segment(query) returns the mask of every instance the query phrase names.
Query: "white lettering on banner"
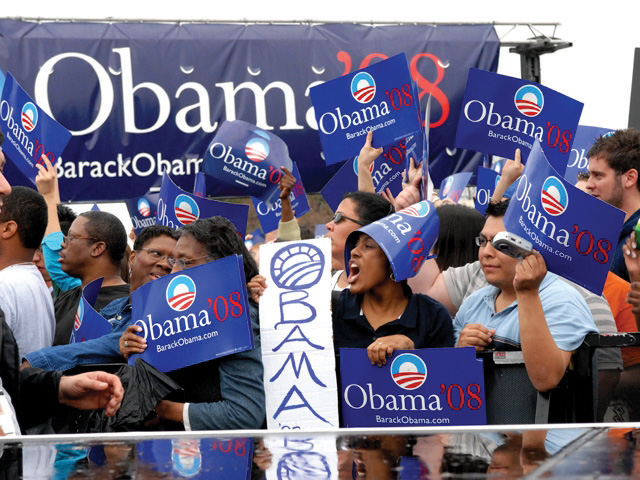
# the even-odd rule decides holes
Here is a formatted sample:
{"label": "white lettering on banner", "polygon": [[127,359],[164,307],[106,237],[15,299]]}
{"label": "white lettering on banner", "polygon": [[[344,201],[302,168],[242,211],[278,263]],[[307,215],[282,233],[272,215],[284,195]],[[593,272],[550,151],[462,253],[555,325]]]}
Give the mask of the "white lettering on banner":
{"label": "white lettering on banner", "polygon": [[556,224],[543,215],[543,212],[537,210],[535,205],[531,200],[530,195],[531,185],[528,181],[527,175],[523,174],[520,179],[515,193],[516,199],[521,202],[521,210],[526,213],[529,220],[535,227],[540,232],[556,242],[566,247],[569,247],[569,232],[565,229],[560,228],[556,233]]}
{"label": "white lettering on banner", "polygon": [[195,174],[200,171],[200,166],[203,161],[202,158],[175,159],[169,160],[162,158],[162,153],[158,152],[155,157],[151,153],[141,152],[131,158],[123,158],[122,152],[118,154],[115,160],[110,160],[103,163],[97,161],[76,163],[71,161],[64,161],[63,157],[59,157],[56,167],[59,178],[100,178],[104,177],[113,178],[162,176],[165,171],[172,176]]}
{"label": "white lettering on banner", "polygon": [[[122,98],[120,99],[124,115],[124,133],[141,134],[154,132],[163,126],[171,116],[172,107],[169,94],[160,84],[149,81],[135,84],[130,46],[111,49],[120,59],[120,71],[111,74],[120,76]],[[66,52],[54,56],[45,61],[35,78],[34,91],[36,101],[51,117],[55,118],[49,102],[49,84],[54,69],[64,69],[69,63],[65,59],[75,59],[83,61],[94,71],[98,83],[89,87],[97,92],[99,100],[98,112],[94,119],[83,129],[71,131],[73,137],[90,134],[101,128],[111,115],[115,100],[114,85],[107,69],[91,56],[77,52]],[[236,95],[243,91],[250,91],[254,95],[256,118],[256,125],[263,130],[272,130],[275,128],[267,122],[266,94],[275,95],[282,93],[285,123],[277,128],[281,130],[301,130],[305,127],[297,123],[296,98],[293,88],[284,81],[274,81],[263,87],[253,82],[243,82],[237,85],[232,82],[222,82],[214,84],[223,98],[226,120],[236,120]],[[210,94],[206,87],[196,82],[189,81],[180,85],[175,91],[174,98],[178,99],[187,92],[195,92],[198,99],[196,103],[180,108],[175,114],[174,123],[181,132],[191,134],[201,130],[209,134],[217,129],[218,122],[211,123]],[[157,102],[158,112],[153,124],[147,127],[136,126],[136,104],[134,96],[141,91],[153,96]],[[368,107],[361,112],[363,119],[375,114],[384,115],[390,110],[383,101],[381,106]],[[318,130],[314,114],[313,106],[306,112],[305,121],[311,129]],[[190,124],[187,118],[197,117],[192,112],[199,112],[199,122]],[[304,95],[308,98],[310,88],[324,82],[314,81],[306,89]],[[363,121],[357,111],[358,120],[346,117],[356,125]],[[179,70],[184,75],[189,74]]]}
{"label": "white lettering on banner", "polygon": [[390,394],[383,396],[382,394],[374,393],[372,383],[367,383],[367,391],[362,386],[355,384],[351,384],[346,387],[344,391],[344,399],[347,405],[352,408],[358,410],[367,406],[373,410],[379,410],[384,409],[392,411],[438,411],[442,409],[438,395],[433,394],[426,397],[420,394],[414,395],[394,395]]}
{"label": "white lettering on banner", "polygon": [[[494,102],[489,102],[489,109],[480,101],[475,99],[468,101],[464,108],[464,115],[470,122],[475,123],[486,121],[487,126],[495,127],[499,126],[504,129],[521,133],[533,138],[537,138],[541,142],[543,138],[544,130],[542,126],[536,126],[534,123],[522,118],[514,118],[507,114],[501,115],[497,112],[493,112]],[[519,137],[515,136],[512,138],[500,138],[523,144]]]}
{"label": "white lettering on banner", "polygon": [[263,245],[260,249],[260,274],[266,277],[268,286],[260,300],[260,322],[268,428],[281,430],[296,429],[318,429],[338,427],[338,398],[330,305],[331,288],[330,281],[330,241],[325,238],[300,242],[291,242]]}
{"label": "white lettering on banner", "polygon": [[[571,149],[570,158],[567,167],[575,167],[581,170],[586,170],[589,165],[589,159],[585,155],[586,149],[583,148],[579,150],[574,148]],[[575,152],[575,159],[572,158]],[[574,181],[576,179],[570,179],[570,181]]]}

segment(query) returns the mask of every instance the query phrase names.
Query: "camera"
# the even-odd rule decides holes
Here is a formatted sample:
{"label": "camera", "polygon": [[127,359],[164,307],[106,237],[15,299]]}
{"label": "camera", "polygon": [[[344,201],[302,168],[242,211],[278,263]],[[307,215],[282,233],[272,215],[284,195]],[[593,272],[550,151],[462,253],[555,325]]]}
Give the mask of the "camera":
{"label": "camera", "polygon": [[495,235],[492,241],[492,244],[495,249],[505,254],[517,259],[521,259],[532,253],[532,243],[516,235],[506,232],[500,232]]}

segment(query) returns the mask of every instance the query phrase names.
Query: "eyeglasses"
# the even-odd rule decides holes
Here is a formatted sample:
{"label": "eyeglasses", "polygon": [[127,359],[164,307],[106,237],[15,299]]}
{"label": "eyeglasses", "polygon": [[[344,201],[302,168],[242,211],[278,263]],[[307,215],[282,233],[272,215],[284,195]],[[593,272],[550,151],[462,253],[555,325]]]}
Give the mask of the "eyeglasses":
{"label": "eyeglasses", "polygon": [[340,212],[337,212],[334,216],[332,221],[336,224],[340,223],[343,220],[349,220],[362,226],[366,226],[366,224],[360,221],[346,216]]}
{"label": "eyeglasses", "polygon": [[173,268],[177,265],[179,268],[183,269],[187,268],[193,264],[197,260],[206,258],[210,258],[209,255],[203,256],[191,259],[176,259],[175,257],[169,256],[167,257],[167,261],[170,267]]}
{"label": "eyeglasses", "polygon": [[484,247],[490,240],[481,235],[476,237],[475,238],[475,242],[478,247]]}
{"label": "eyeglasses", "polygon": [[94,237],[82,236],[71,235],[67,235],[63,237],[63,239],[64,243],[69,244],[72,240],[79,239],[87,239],[95,241],[99,241],[100,240]]}
{"label": "eyeglasses", "polygon": [[[161,252],[157,250],[149,248],[142,248],[138,249],[144,251],[151,257],[155,260],[158,261],[162,261],[162,260],[171,258],[170,257],[170,255],[164,254]],[[168,260],[167,260],[169,264],[171,262]]]}

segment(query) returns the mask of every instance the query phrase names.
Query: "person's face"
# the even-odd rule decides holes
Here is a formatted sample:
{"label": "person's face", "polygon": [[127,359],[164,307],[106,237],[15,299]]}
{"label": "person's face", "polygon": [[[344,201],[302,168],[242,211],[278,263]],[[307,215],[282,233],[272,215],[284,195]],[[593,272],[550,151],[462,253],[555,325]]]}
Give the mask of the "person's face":
{"label": "person's face", "polygon": [[6,159],[1,147],[0,148],[0,209],[2,205],[2,197],[7,195],[11,192],[11,188],[3,173],[5,164],[6,163]]}
{"label": "person's face", "polygon": [[[347,237],[352,232],[361,227],[358,223],[343,217],[339,223],[336,223],[332,220],[325,225],[328,231],[325,237],[331,238],[332,258],[332,268],[335,270],[344,269],[344,250]],[[360,221],[360,219],[356,212],[356,203],[350,199],[345,199],[338,206],[336,213],[341,213],[345,216]]]}
{"label": "person's face", "polygon": [[141,249],[130,253],[130,265],[131,269],[130,284],[132,291],[138,288],[148,282],[169,274],[171,271],[167,258],[171,255],[176,244],[176,240],[166,235],[163,235],[153,238],[144,243]]}
{"label": "person's face", "polygon": [[42,250],[42,246],[40,245],[35,252],[32,260],[34,264],[38,269],[42,276],[44,280],[47,284],[51,282],[50,276],[46,268],[43,254]]}
{"label": "person's face", "polygon": [[587,193],[588,193],[613,206],[619,208],[622,206],[623,197],[622,176],[610,167],[606,159],[602,156],[597,156],[589,158],[589,178],[586,184]]}
{"label": "person's face", "polygon": [[349,266],[350,271],[347,280],[350,286],[351,292],[355,294],[362,293],[370,290],[386,281],[390,281],[390,268],[388,260],[384,252],[373,238],[365,234],[361,234],[358,239],[355,246],[351,251]]}
{"label": "person's face", "polygon": [[67,236],[61,245],[62,248],[60,252],[59,262],[63,271],[71,276],[80,277],[84,266],[92,260],[91,252],[98,240],[89,237],[86,226],[89,220],[85,217],[79,215],[73,222],[70,227]]}
{"label": "person's face", "polygon": [[513,280],[515,276],[515,270],[518,260],[498,251],[492,246],[491,242],[497,233],[505,231],[505,227],[503,221],[503,217],[498,217],[488,216],[479,236],[487,240],[485,245],[479,248],[479,259],[486,278],[489,283],[501,289],[512,289]]}
{"label": "person's face", "polygon": [[[172,269],[172,273],[176,272],[212,261],[213,259],[209,257],[205,245],[197,241],[193,235],[186,233],[180,236],[180,238],[175,245],[172,255],[176,261]],[[185,266],[178,265],[184,261]]]}

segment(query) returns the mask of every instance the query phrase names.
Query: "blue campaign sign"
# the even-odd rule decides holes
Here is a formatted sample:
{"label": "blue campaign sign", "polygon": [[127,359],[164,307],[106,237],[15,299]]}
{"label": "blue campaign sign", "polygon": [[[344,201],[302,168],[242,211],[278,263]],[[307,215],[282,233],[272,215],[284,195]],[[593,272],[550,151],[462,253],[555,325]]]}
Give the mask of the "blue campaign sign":
{"label": "blue campaign sign", "polygon": [[46,155],[54,166],[71,138],[71,133],[39,107],[34,101],[15,80],[9,72],[5,80],[0,101],[0,127],[6,138],[3,147],[4,153],[33,184],[38,173],[37,164],[45,165],[41,159],[42,155]]}
{"label": "blue campaign sign", "polygon": [[82,296],[78,306],[70,339],[70,343],[82,342],[103,336],[111,332],[111,324],[93,308],[102,285],[103,278],[99,278],[91,282],[84,287],[82,292]]}
{"label": "blue campaign sign", "polygon": [[475,200],[475,208],[484,215],[486,212],[487,207],[495,189],[500,177],[499,173],[492,169],[479,166],[477,172],[477,186]]}
{"label": "blue campaign sign", "polygon": [[328,234],[328,231],[326,227],[326,224],[316,224],[314,230],[314,237],[316,238],[320,238],[324,237],[327,232]]}
{"label": "blue campaign sign", "polygon": [[147,193],[145,196],[128,199],[125,199],[125,203],[127,207],[136,236],[145,228],[156,224],[157,207],[159,198],[159,193]]}
{"label": "blue campaign sign", "polygon": [[138,462],[153,471],[168,474],[172,477],[176,475],[180,478],[203,479],[210,479],[214,471],[217,478],[229,478],[243,480],[249,480],[251,476],[251,467],[254,447],[252,438],[234,438],[230,439],[204,438],[175,438],[173,439],[156,439],[139,442],[137,446],[137,454]]}
{"label": "blue campaign sign", "polygon": [[476,359],[475,348],[436,348],[412,350],[397,350],[383,367],[372,365],[365,349],[340,348],[340,364],[342,413],[343,427],[392,427],[436,425],[486,425],[486,414],[483,365],[482,360]]}
{"label": "blue campaign sign", "polygon": [[548,270],[568,279],[599,295],[603,289],[624,220],[624,212],[578,189],[556,172],[547,160],[537,140],[527,160],[526,167],[519,181],[504,218],[506,230],[531,242],[536,250],[544,257]]}
{"label": "blue campaign sign", "polygon": [[209,145],[204,155],[203,170],[206,174],[216,179],[217,183],[224,184],[238,195],[249,195],[260,199],[269,205],[273,205],[278,198],[279,194],[278,184],[283,174],[281,167],[285,167],[291,171],[292,165],[287,146],[279,137],[244,121],[237,120],[225,122]]}
{"label": "blue campaign sign", "polygon": [[456,135],[455,146],[472,149],[480,152],[498,155],[512,159],[516,148],[520,148],[524,159],[531,149],[535,140],[540,141],[544,152],[552,166],[561,174],[565,173],[583,104],[569,97],[536,83],[472,68],[470,68]]}
{"label": "blue campaign sign", "polygon": [[[281,217],[282,211],[281,200],[279,199],[270,207],[264,202],[252,196],[252,200],[263,231],[267,233],[278,229],[278,225]],[[298,218],[310,211],[310,207],[308,201],[298,168],[294,161],[293,166],[292,174],[297,180],[295,185],[291,192],[290,197],[292,208],[295,212],[295,217]]]}
{"label": "blue campaign sign", "polygon": [[472,172],[461,172],[447,177],[443,180],[440,186],[439,198],[442,199],[448,198],[457,203],[459,201],[462,194],[473,174]]}
{"label": "blue campaign sign", "polygon": [[310,93],[325,158],[327,165],[356,156],[359,152],[369,131],[375,131],[374,141],[375,147],[389,145],[422,130],[419,114],[419,100],[415,95],[405,54],[402,53],[352,73],[311,88]]}
{"label": "blue campaign sign", "polygon": [[[421,135],[415,135],[407,139],[403,139],[383,148],[383,153],[374,162],[371,167],[371,174],[375,190],[378,194],[389,188],[395,197],[402,189],[402,172],[405,170],[410,153],[419,160],[415,155],[420,155],[421,145],[417,145],[415,138]],[[325,186],[320,192],[334,212],[342,200],[343,194],[358,190],[358,156],[353,159],[347,161]],[[374,132],[375,139],[378,132]]]}
{"label": "blue campaign sign", "polygon": [[[147,350],[139,356],[164,373],[231,354],[252,349],[254,345],[242,258],[240,255],[234,255],[163,277],[147,283],[134,291],[132,295],[132,321],[143,328],[141,334],[147,341]],[[128,360],[131,365],[135,362],[135,355]]]}
{"label": "blue campaign sign", "polygon": [[165,173],[161,187],[157,206],[156,223],[177,229],[198,219],[209,218],[213,216],[221,216],[230,220],[244,239],[248,216],[248,205],[216,201],[194,195],[183,190],[176,186],[169,176]]}
{"label": "blue campaign sign", "polygon": [[349,264],[351,252],[358,237],[358,232],[365,233],[374,239],[385,253],[391,265],[396,281],[401,281],[416,275],[425,260],[430,258],[430,252],[438,236],[439,230],[439,218],[435,207],[429,201],[422,201],[360,228],[348,236],[345,248],[345,263],[347,275],[349,274]]}
{"label": "blue campaign sign", "polygon": [[194,181],[193,194],[202,197],[206,197],[206,181],[204,172],[197,172]]}
{"label": "blue campaign sign", "polygon": [[576,134],[571,151],[571,153],[564,178],[575,185],[577,181],[577,176],[579,172],[588,172],[589,161],[586,155],[593,144],[599,137],[609,135],[615,132],[615,130],[606,128],[579,125]]}

